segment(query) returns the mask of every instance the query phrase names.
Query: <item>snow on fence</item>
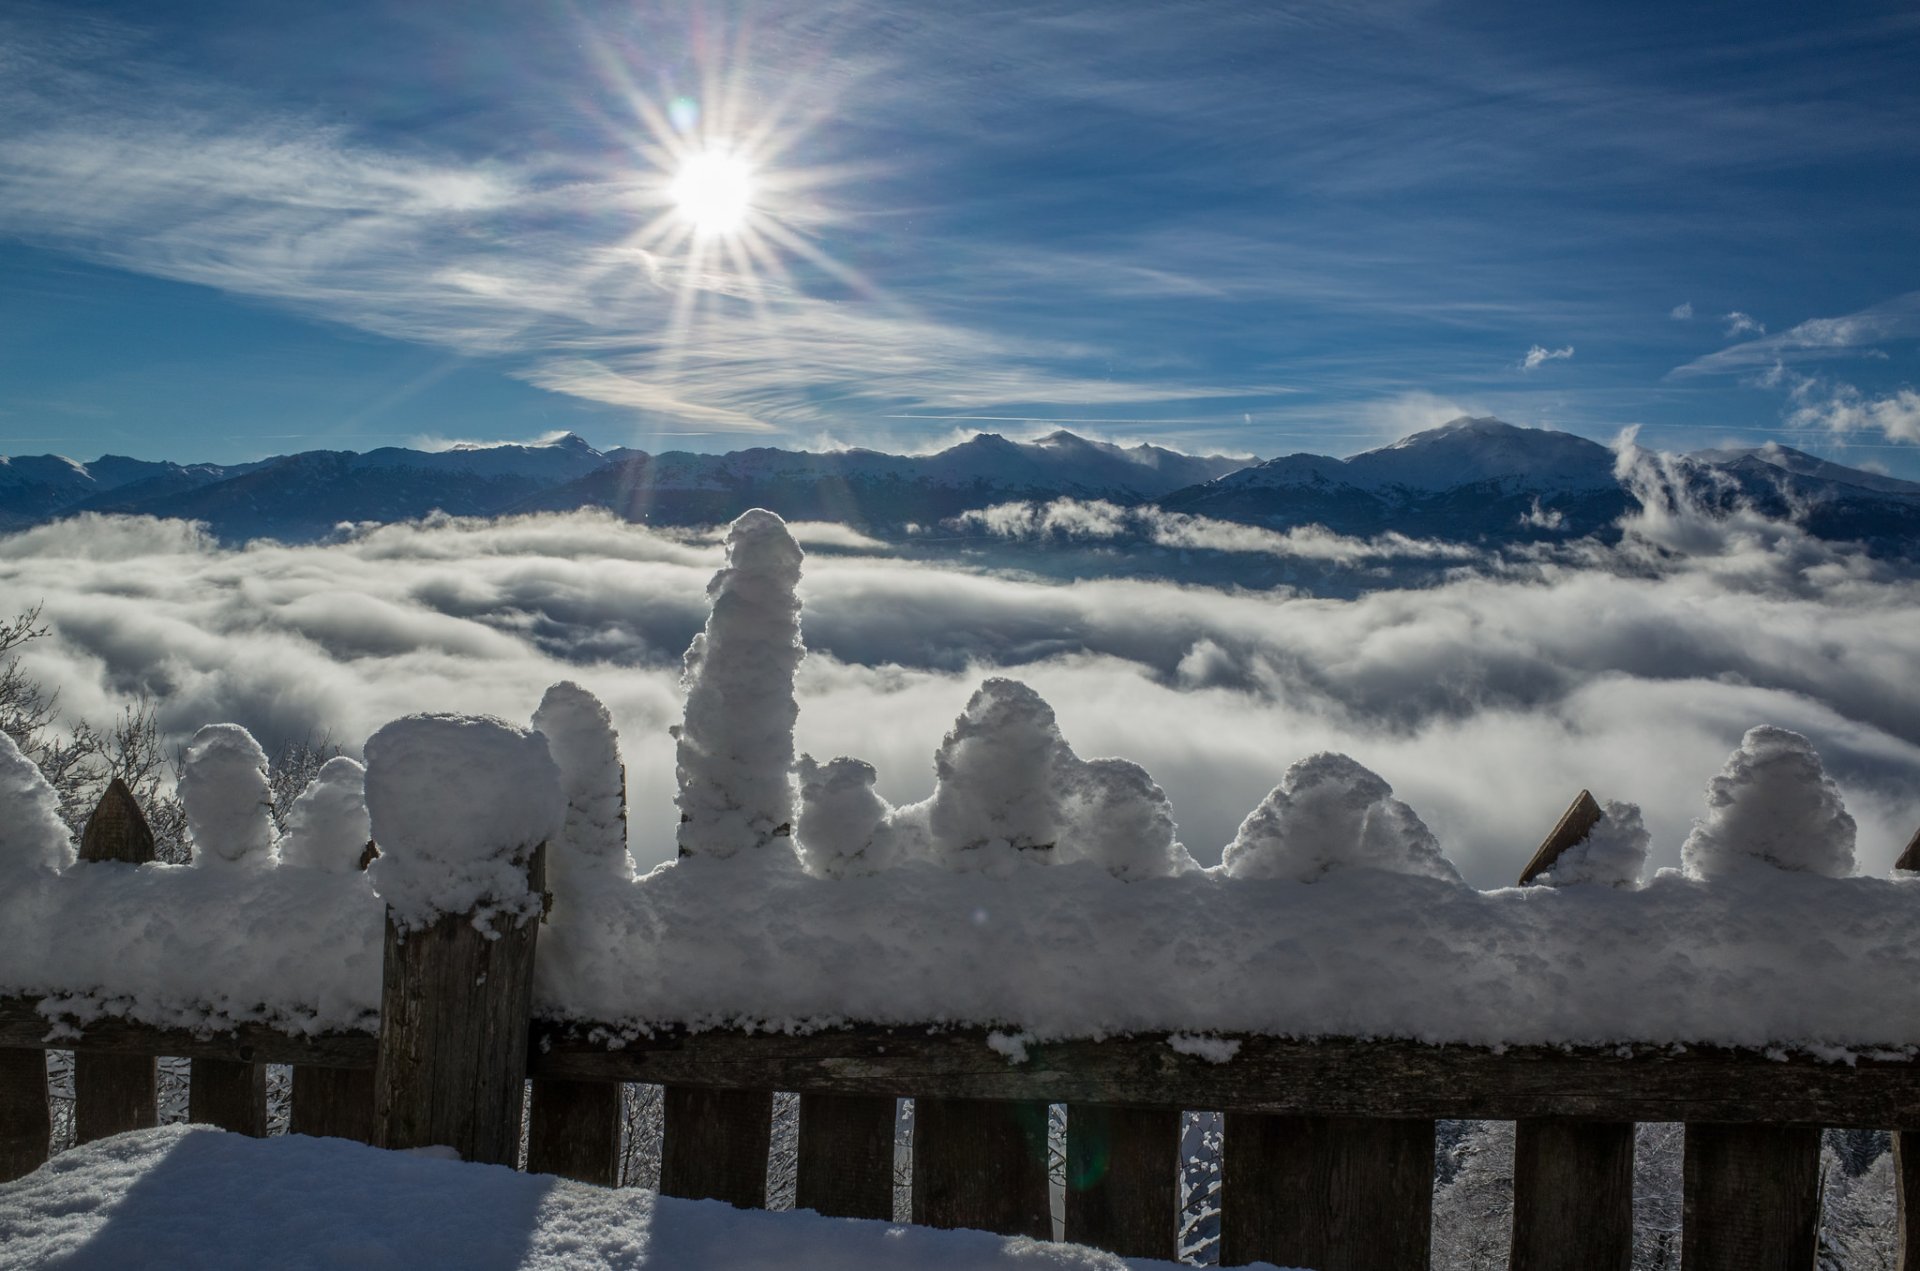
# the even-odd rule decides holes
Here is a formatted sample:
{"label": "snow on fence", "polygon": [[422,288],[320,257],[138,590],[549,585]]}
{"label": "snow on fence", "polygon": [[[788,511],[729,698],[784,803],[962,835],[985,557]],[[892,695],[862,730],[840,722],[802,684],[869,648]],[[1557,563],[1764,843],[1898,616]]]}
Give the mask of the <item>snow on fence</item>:
{"label": "snow on fence", "polygon": [[155,1056],[190,1058],[189,1118],[264,1134],[266,1064],[292,1064],[291,1129],[399,1147],[449,1144],[468,1157],[611,1185],[620,1155],[621,1082],[664,1085],[663,1192],[764,1206],[774,1093],[799,1094],[797,1204],[831,1215],[892,1216],[896,1098],[915,1100],[911,1205],[914,1222],[1049,1236],[1048,1104],[1066,1104],[1065,1234],[1126,1255],[1175,1256],[1182,1112],[1224,1112],[1221,1260],[1361,1271],[1427,1266],[1437,1117],[1516,1120],[1513,1268],[1627,1268],[1631,1255],[1634,1122],[1685,1122],[1685,1267],[1806,1271],[1815,1256],[1821,1126],[1896,1130],[1905,1266],[1920,1270],[1920,1010],[1919,835],[1891,880],[1853,877],[1853,825],[1803,737],[1755,728],[1716,778],[1679,870],[1640,882],[1648,842],[1635,808],[1581,794],[1507,890],[1466,887],[1427,828],[1379,777],[1342,755],[1295,763],[1210,870],[1193,863],[1159,789],[1137,764],[1075,755],[1037,694],[1007,679],[983,684],[935,755],[936,790],[923,804],[887,805],[866,763],[793,754],[800,552],[774,516],[752,512],[735,525],[707,627],[687,655],[689,703],[678,737],[681,859],[636,880],[627,854],[623,771],[608,714],[584,688],[555,685],[527,727],[456,715],[396,720],[367,741],[365,762],[330,760],[273,837],[261,751],[241,728],[213,725],[189,744],[182,782],[194,863],[160,866],[141,810],[123,784],[106,791],[74,855],[44,780],[0,738],[0,1179],[33,1170],[50,1150],[46,1050],[71,1050],[78,1140],[155,1124]]}

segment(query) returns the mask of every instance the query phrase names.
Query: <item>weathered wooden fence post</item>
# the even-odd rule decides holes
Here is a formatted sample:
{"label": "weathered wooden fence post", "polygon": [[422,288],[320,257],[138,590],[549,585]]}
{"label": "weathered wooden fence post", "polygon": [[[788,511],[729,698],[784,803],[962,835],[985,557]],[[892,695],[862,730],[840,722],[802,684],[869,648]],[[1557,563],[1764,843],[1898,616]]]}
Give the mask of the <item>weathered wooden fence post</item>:
{"label": "weathered wooden fence post", "polygon": [[1049,1240],[1052,1234],[1048,1169],[1048,1107],[1047,1103],[916,1097],[915,1101],[912,1180],[912,1219],[916,1224],[947,1228],[969,1228]]}
{"label": "weathered wooden fence post", "polygon": [[10,1181],[33,1171],[49,1159],[51,1127],[45,1050],[0,1047],[0,1182]]}
{"label": "weathered wooden fence post", "polygon": [[1920,1131],[1898,1131],[1893,1136],[1896,1174],[1897,1236],[1898,1271],[1920,1271]]}
{"label": "weathered wooden fence post", "polygon": [[266,1065],[258,1062],[196,1058],[190,1062],[188,1118],[190,1122],[209,1124],[233,1132],[262,1138],[267,1135]]}
{"label": "weathered wooden fence post", "polygon": [[796,1176],[796,1206],[830,1216],[887,1220],[893,1217],[893,1159],[897,1100],[884,1096],[857,1096],[802,1093],[799,1106]]}
{"label": "weathered wooden fence post", "polygon": [[622,1086],[618,1083],[535,1078],[531,1083],[527,1171],[551,1174],[612,1188],[618,1181]]}
{"label": "weathered wooden fence post", "polygon": [[715,1199],[743,1208],[764,1208],[772,1118],[772,1091],[669,1086],[663,1090],[663,1135],[660,1190],[662,1194],[690,1199]]}
{"label": "weathered wooden fence post", "polygon": [[1066,1151],[1065,1238],[1125,1256],[1172,1260],[1177,1257],[1180,1112],[1166,1110],[1071,1103],[1068,1108]]}
{"label": "weathered wooden fence post", "polygon": [[1820,1131],[1814,1127],[1688,1124],[1684,1132],[1682,1263],[1683,1271],[1806,1271],[1815,1264],[1820,1210]]}
{"label": "weathered wooden fence post", "polygon": [[[1633,1248],[1632,1195],[1635,1127],[1632,1123],[1523,1119],[1515,1123],[1514,1190],[1510,1271],[1629,1271]],[[1604,815],[1590,791],[1582,789],[1531,858],[1517,881],[1525,887],[1549,871],[1563,854],[1586,840]]]}
{"label": "weathered wooden fence post", "polygon": [[[74,1056],[74,1123],[76,1144],[157,1124],[156,1061],[152,1056],[77,1051]],[[114,778],[84,828],[78,859],[91,862],[147,863],[155,860],[155,838],[132,792],[122,780]]]}
{"label": "weathered wooden fence post", "polygon": [[1426,1271],[1431,1232],[1435,1133],[1433,1121],[1229,1113],[1223,1121],[1221,1265],[1263,1261],[1324,1271]]}
{"label": "weathered wooden fence post", "polygon": [[559,828],[565,808],[557,771],[540,736],[485,717],[414,716],[389,723],[366,742],[368,811],[382,854],[372,866],[375,885],[387,902],[374,1127],[374,1143],[387,1148],[451,1145],[465,1160],[515,1166],[520,1142],[535,951],[543,886],[543,845]]}

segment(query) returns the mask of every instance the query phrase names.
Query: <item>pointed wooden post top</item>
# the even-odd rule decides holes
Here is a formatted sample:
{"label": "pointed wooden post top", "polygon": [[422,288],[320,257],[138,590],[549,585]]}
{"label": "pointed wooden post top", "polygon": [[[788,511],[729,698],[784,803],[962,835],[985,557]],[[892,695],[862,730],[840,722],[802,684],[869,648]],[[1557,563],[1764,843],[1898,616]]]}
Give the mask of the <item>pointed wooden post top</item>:
{"label": "pointed wooden post top", "polygon": [[89,861],[151,862],[156,858],[155,838],[134,794],[121,778],[115,776],[90,816],[83,832],[78,859]]}
{"label": "pointed wooden post top", "polygon": [[1920,830],[1917,830],[1895,862],[1895,868],[1903,870],[1920,871]]}
{"label": "pointed wooden post top", "polygon": [[1582,789],[1531,858],[1517,881],[1519,886],[1529,885],[1540,875],[1548,871],[1562,854],[1585,840],[1603,816],[1602,809],[1589,791]]}

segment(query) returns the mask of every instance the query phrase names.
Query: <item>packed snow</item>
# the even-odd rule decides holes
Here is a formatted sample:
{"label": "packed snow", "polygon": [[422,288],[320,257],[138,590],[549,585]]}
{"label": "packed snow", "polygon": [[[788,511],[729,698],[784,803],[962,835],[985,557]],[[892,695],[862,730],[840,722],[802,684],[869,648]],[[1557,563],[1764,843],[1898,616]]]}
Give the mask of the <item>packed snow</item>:
{"label": "packed snow", "polygon": [[274,852],[275,830],[272,817],[272,796],[265,752],[247,730],[235,724],[211,724],[199,730],[184,752],[179,788],[197,863],[262,863],[270,861]]}
{"label": "packed snow", "polygon": [[798,712],[792,681],[804,651],[800,642],[800,604],[796,594],[803,554],[782,520],[772,513],[756,508],[733,521],[726,540],[727,564],[709,584],[710,617],[685,654],[686,713],[677,736],[681,849],[724,857],[791,835],[793,814],[790,774],[793,763],[793,728]]}
{"label": "packed snow", "polygon": [[1321,753],[1291,764],[1281,782],[1246,819],[1222,857],[1226,874],[1241,879],[1285,879],[1309,884],[1339,869],[1362,868],[1423,876],[1458,884],[1459,872],[1445,859],[1433,834],[1406,804],[1394,798],[1386,781],[1345,755]]}
{"label": "packed snow", "polygon": [[30,759],[23,755],[11,736],[0,730],[0,877],[13,877],[25,873],[35,874],[64,867],[74,859],[70,833],[59,815],[59,800],[56,791]]}
{"label": "packed snow", "polygon": [[175,1125],[103,1139],[59,1155],[35,1173],[0,1188],[0,1241],[8,1267],[118,1270],[130,1266],[176,1266],[210,1270],[456,1267],[482,1271],[642,1271],[646,1269],[756,1271],[1118,1271],[1179,1265],[1117,1256],[1075,1245],[872,1221],[826,1218],[808,1211],[773,1212],[660,1196],[648,1190],[603,1188],[425,1153],[387,1152],[344,1140],[291,1135],[259,1140],[200,1126]]}
{"label": "packed snow", "polygon": [[311,784],[294,801],[288,812],[287,830],[278,847],[281,863],[342,874],[359,871],[372,831],[365,795],[366,769],[359,761],[339,754],[322,763]]}
{"label": "packed snow", "polygon": [[1683,867],[1695,877],[1714,878],[1759,865],[1841,878],[1854,872],[1855,822],[1843,807],[1838,788],[1825,774],[1818,755],[1806,737],[1780,727],[1762,726],[1749,730],[1721,773],[1710,779],[1707,793],[1708,813],[1698,821],[1682,848]]}
{"label": "packed snow", "polygon": [[411,715],[381,727],[367,742],[366,802],[379,855],[369,867],[369,877],[402,929],[428,927],[441,916],[476,912],[475,926],[497,932],[497,920],[512,926],[539,915],[544,901],[530,886],[527,864],[534,849],[557,838],[568,810],[561,779],[543,734],[484,716]]}

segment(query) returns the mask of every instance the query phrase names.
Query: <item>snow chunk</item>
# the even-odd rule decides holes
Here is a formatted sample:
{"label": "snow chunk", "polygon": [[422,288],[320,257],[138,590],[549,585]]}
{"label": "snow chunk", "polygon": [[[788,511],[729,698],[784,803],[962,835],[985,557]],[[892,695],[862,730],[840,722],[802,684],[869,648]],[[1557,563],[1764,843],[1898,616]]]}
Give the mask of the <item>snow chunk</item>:
{"label": "snow chunk", "polygon": [[892,818],[894,810],[874,789],[877,775],[872,765],[856,758],[838,757],[823,765],[804,753],[795,764],[800,786],[801,811],[796,826],[796,845],[809,872],[827,878],[875,872],[898,864],[909,855],[904,849],[910,838]]}
{"label": "snow chunk", "polygon": [[1209,1063],[1217,1065],[1227,1063],[1237,1055],[1242,1043],[1237,1039],[1225,1039],[1194,1034],[1176,1033],[1168,1036],[1167,1045],[1177,1053],[1202,1059]]}
{"label": "snow chunk", "polygon": [[1600,818],[1580,841],[1560,854],[1553,867],[1534,881],[1553,887],[1564,887],[1574,883],[1602,883],[1609,887],[1631,887],[1640,881],[1640,873],[1647,867],[1647,845],[1652,839],[1640,817],[1640,804],[1609,799],[1601,805]]}
{"label": "snow chunk", "polygon": [[928,821],[935,845],[956,867],[970,864],[960,853],[984,853],[979,863],[987,868],[1011,853],[1052,850],[1059,838],[1061,816],[1054,776],[1063,744],[1051,708],[1026,684],[996,676],[985,681],[972,697],[935,754],[936,788],[928,807]]}
{"label": "snow chunk", "polygon": [[805,651],[800,642],[800,606],[796,593],[804,555],[779,516],[762,508],[743,513],[728,529],[726,566],[709,582],[710,616],[685,653],[683,680],[688,692],[684,724],[676,730],[680,845],[683,852],[728,857],[743,850],[765,846],[792,831],[793,728],[798,712],[792,680]]}
{"label": "snow chunk", "polygon": [[193,844],[193,863],[236,862],[267,863],[272,860],[275,831],[272,816],[272,797],[265,752],[245,728],[231,723],[209,725],[200,729],[186,747],[178,788]]}
{"label": "snow chunk", "polygon": [[1223,868],[1231,878],[1267,878],[1311,882],[1339,869],[1362,868],[1424,876],[1458,884],[1461,876],[1442,854],[1434,835],[1405,803],[1393,798],[1387,782],[1346,755],[1324,752],[1293,763],[1279,784],[1244,821],[1223,856]]}
{"label": "snow chunk", "polygon": [[566,797],[544,736],[487,716],[427,714],[404,717],[385,725],[367,740],[366,798],[373,834],[381,852],[368,869],[373,883],[403,930],[428,926],[442,915],[481,911],[475,922],[487,930],[495,913],[518,922],[539,914],[542,901],[529,887],[526,864],[534,848],[557,837],[566,819]]}
{"label": "snow chunk", "polygon": [[280,845],[281,864],[314,868],[336,873],[358,872],[371,832],[365,794],[366,768],[349,756],[335,755],[322,765],[309,786],[295,799],[287,815],[288,829]]}
{"label": "snow chunk", "polygon": [[558,851],[550,852],[547,863],[548,878],[557,894],[605,879],[631,880],[634,871],[627,847],[627,822],[624,771],[609,710],[591,693],[576,683],[564,681],[549,687],[532,719],[533,727],[546,736],[549,750],[559,770],[567,802],[566,820]]}
{"label": "snow chunk", "polygon": [[73,860],[72,836],[59,814],[59,796],[36,765],[22,753],[10,735],[0,731],[0,873],[11,873],[19,870],[62,869]]}
{"label": "snow chunk", "polygon": [[1024,1031],[1010,1033],[994,1029],[987,1036],[986,1043],[989,1048],[1006,1059],[1012,1065],[1024,1064],[1029,1060],[1028,1044],[1035,1040],[1032,1033]]}
{"label": "snow chunk", "polygon": [[1844,808],[1837,786],[1825,774],[1817,752],[1806,736],[1775,726],[1759,726],[1748,731],[1721,771],[1707,783],[1707,813],[1697,820],[1682,848],[1683,868],[1695,878],[1719,878],[1760,862],[1785,870],[1809,872],[1833,878],[1853,874],[1856,823]]}

